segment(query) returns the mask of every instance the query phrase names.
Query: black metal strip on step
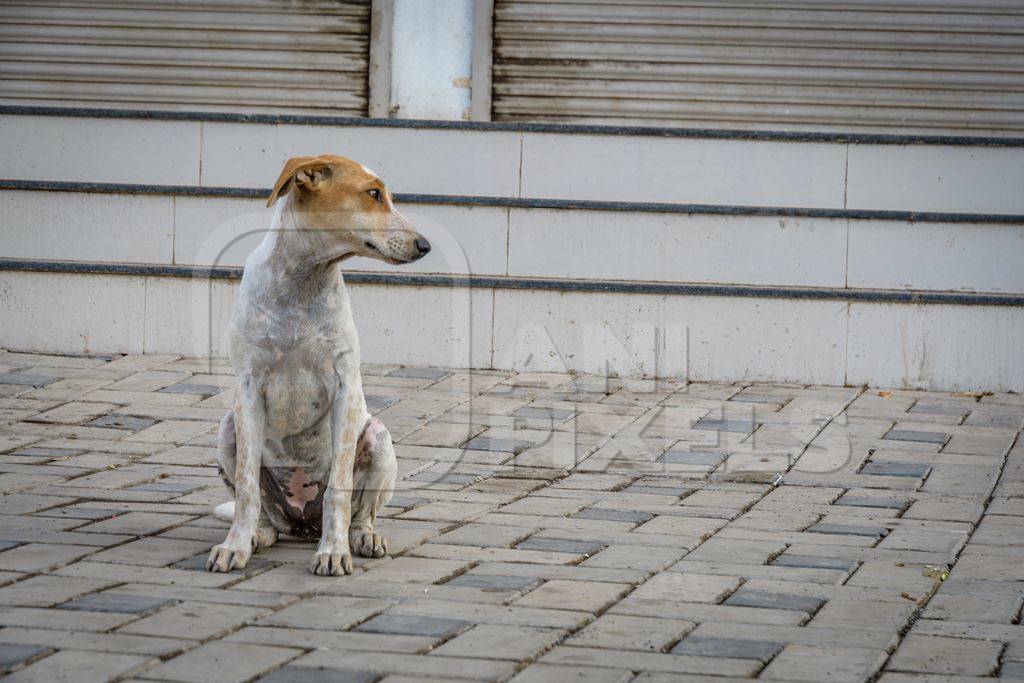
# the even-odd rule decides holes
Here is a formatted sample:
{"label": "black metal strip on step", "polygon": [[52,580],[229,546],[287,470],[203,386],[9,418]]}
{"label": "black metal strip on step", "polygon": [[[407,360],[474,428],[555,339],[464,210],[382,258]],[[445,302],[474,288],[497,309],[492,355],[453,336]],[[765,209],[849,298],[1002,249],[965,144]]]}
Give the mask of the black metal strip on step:
{"label": "black metal strip on step", "polygon": [[[1024,214],[1002,214],[853,209],[696,204],[531,198],[396,193],[395,198],[399,203],[533,209],[602,211],[733,216],[771,216],[849,220],[878,220],[902,222],[1024,224]],[[89,193],[254,199],[263,199],[270,194],[270,188],[214,187],[183,185],[168,185],[0,179],[0,190],[81,192]]]}
{"label": "black metal strip on step", "polygon": [[864,133],[693,128],[514,122],[488,122],[365,118],[322,115],[238,113],[226,112],[201,112],[10,105],[1,105],[0,116],[36,116],[214,122],[392,128],[547,133],[569,135],[593,135],[766,141],[902,145],[936,145],[1010,147],[1024,147],[1024,137],[948,135],[883,134]]}
{"label": "black metal strip on step", "polygon": [[[1019,307],[1024,306],[1024,293],[1003,294],[915,290],[887,290],[856,288],[838,288],[658,282],[578,280],[495,276],[367,272],[347,272],[344,277],[348,283],[400,286],[459,287],[593,293],[636,294],[675,296],[706,296],[808,300],[828,300],[888,304],[933,304]],[[242,268],[231,266],[213,267],[174,265],[0,259],[0,271],[10,271],[146,277],[169,277],[236,280],[242,276]]]}

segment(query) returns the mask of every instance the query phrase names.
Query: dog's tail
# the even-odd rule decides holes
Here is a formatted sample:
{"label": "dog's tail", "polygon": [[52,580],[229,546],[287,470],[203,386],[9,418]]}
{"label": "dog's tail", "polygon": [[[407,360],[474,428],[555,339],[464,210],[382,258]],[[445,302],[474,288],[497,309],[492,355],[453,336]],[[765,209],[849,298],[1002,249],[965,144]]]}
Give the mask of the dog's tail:
{"label": "dog's tail", "polygon": [[214,509],[214,516],[220,519],[231,523],[233,520],[235,509],[235,501],[229,501],[218,505]]}

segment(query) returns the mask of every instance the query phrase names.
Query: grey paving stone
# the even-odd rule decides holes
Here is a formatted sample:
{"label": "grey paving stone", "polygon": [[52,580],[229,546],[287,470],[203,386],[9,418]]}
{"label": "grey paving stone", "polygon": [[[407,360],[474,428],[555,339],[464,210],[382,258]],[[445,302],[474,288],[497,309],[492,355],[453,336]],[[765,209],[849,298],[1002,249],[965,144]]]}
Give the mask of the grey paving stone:
{"label": "grey paving stone", "polygon": [[393,495],[387,504],[388,507],[405,508],[411,508],[427,501],[425,498],[397,495]]}
{"label": "grey paving stone", "polygon": [[518,454],[534,445],[532,442],[517,439],[497,438],[485,436],[477,436],[466,443],[462,448],[466,450],[480,450],[502,452],[506,452]]}
{"label": "grey paving stone", "polygon": [[221,393],[226,388],[214,385],[184,383],[178,383],[162,388],[157,391],[165,393],[192,394],[206,396],[212,396]]}
{"label": "grey paving stone", "polygon": [[466,620],[431,617],[427,616],[384,613],[373,618],[357,626],[354,630],[362,632],[386,634],[428,636],[439,638],[448,638],[473,626],[472,622]]}
{"label": "grey paving stone", "polygon": [[258,679],[262,683],[374,683],[381,679],[381,674],[369,671],[304,667],[296,666],[286,666]]}
{"label": "grey paving stone", "polygon": [[827,523],[818,523],[807,529],[808,532],[812,533],[861,536],[876,538],[882,538],[889,532],[885,527],[875,526],[867,526]]}
{"label": "grey paving stone", "polygon": [[887,462],[870,462],[865,464],[861,470],[861,474],[887,476],[918,478],[925,478],[931,470],[931,466],[925,463]]}
{"label": "grey paving stone", "polygon": [[440,473],[427,471],[416,474],[408,479],[410,481],[433,483],[441,483],[465,485],[474,483],[481,478],[477,475],[450,473]]}
{"label": "grey paving stone", "polygon": [[622,492],[628,494],[645,494],[675,497],[679,497],[693,489],[681,486],[654,486],[637,484],[633,484],[623,489]]}
{"label": "grey paving stone", "polygon": [[158,482],[151,482],[138,485],[127,489],[133,491],[146,491],[172,493],[186,493],[194,490],[203,485],[191,483],[179,483],[160,481]]}
{"label": "grey paving stone", "polygon": [[926,673],[950,676],[976,676],[981,677],[992,676],[999,665],[998,660],[1003,647],[1002,643],[964,638],[922,635],[910,633],[901,643],[886,665],[887,670],[920,673]]}
{"label": "grey paving stone", "polygon": [[500,575],[490,575],[471,573],[464,573],[448,581],[445,585],[452,586],[479,588],[486,591],[503,592],[516,590],[520,591],[528,589],[539,584],[541,580],[533,577],[504,576]]}
{"label": "grey paving stone", "polygon": [[9,384],[36,387],[42,387],[60,380],[60,378],[46,375],[12,372],[5,373],[0,373],[0,384]]}
{"label": "grey paving stone", "polygon": [[902,510],[912,502],[908,499],[858,495],[847,492],[841,497],[833,503],[834,505],[873,508]]}
{"label": "grey paving stone", "polygon": [[671,649],[671,654],[711,657],[722,657],[740,659],[751,659],[767,662],[781,650],[785,644],[776,642],[707,637],[690,637],[685,638]]}
{"label": "grey paving stone", "polygon": [[560,422],[570,418],[576,414],[574,410],[570,409],[554,408],[535,406],[525,406],[512,413],[513,417],[531,418],[556,421]]}
{"label": "grey paving stone", "polygon": [[594,540],[570,540],[539,538],[534,537],[527,539],[516,546],[517,549],[592,555],[605,546],[602,542]]}
{"label": "grey paving stone", "polygon": [[970,408],[960,405],[940,403],[917,402],[908,412],[916,413],[957,416],[963,417],[970,412]]}
{"label": "grey paving stone", "polygon": [[623,521],[639,523],[645,522],[653,518],[653,514],[641,511],[619,510],[606,509],[591,507],[578,512],[574,517],[585,519],[592,519],[614,521]]}
{"label": "grey paving stone", "polygon": [[727,606],[803,611],[812,614],[824,604],[825,600],[815,597],[776,593],[746,589],[741,587],[722,603]]}
{"label": "grey paving stone", "polygon": [[[206,567],[206,563],[209,557],[209,552],[205,552],[175,563],[172,566],[177,569],[197,571],[207,571]],[[256,556],[252,556],[249,560],[246,566],[243,570],[232,570],[232,572],[251,574],[276,567],[279,564]]]}
{"label": "grey paving stone", "polygon": [[371,413],[375,413],[385,409],[399,400],[398,397],[383,396],[368,394],[363,397],[366,399],[367,408]]}
{"label": "grey paving stone", "polygon": [[680,464],[699,465],[713,467],[717,467],[728,455],[721,453],[684,451],[670,450],[663,454],[658,458],[658,462],[669,464]]}
{"label": "grey paving stone", "polygon": [[389,377],[436,380],[446,377],[451,373],[447,371],[433,368],[402,367],[394,370],[386,375]]}
{"label": "grey paving stone", "polygon": [[939,432],[893,429],[883,436],[883,439],[888,440],[918,442],[940,444],[944,444],[949,435],[943,432]]}
{"label": "grey paving stone", "polygon": [[821,557],[783,553],[770,564],[776,566],[802,568],[833,569],[851,572],[856,570],[859,566],[859,562],[853,559],[826,557]]}
{"label": "grey paving stone", "polygon": [[106,592],[88,594],[58,605],[58,609],[66,609],[95,612],[134,614],[140,614],[152,611],[171,603],[178,601],[166,598],[145,596],[108,591]]}
{"label": "grey paving stone", "polygon": [[1001,665],[999,672],[999,678],[1006,680],[1024,680],[1024,662],[1018,661],[1006,661]]}
{"label": "grey paving stone", "polygon": [[126,415],[111,414],[103,416],[89,422],[87,426],[126,429],[134,431],[139,431],[157,424],[157,420]]}
{"label": "grey paving stone", "polygon": [[31,645],[13,644],[0,642],[0,671],[8,671],[15,667],[35,659],[51,650],[51,648],[43,646]]}
{"label": "grey paving stone", "polygon": [[744,420],[713,418],[703,418],[696,423],[692,428],[696,429],[723,432],[744,433],[750,433],[760,424],[755,422]]}
{"label": "grey paving stone", "polygon": [[10,455],[38,457],[50,457],[54,458],[69,457],[85,452],[79,450],[33,447],[15,450]]}
{"label": "grey paving stone", "polygon": [[788,399],[785,397],[774,395],[751,393],[744,393],[742,392],[728,399],[730,402],[747,403],[778,404],[786,403]]}

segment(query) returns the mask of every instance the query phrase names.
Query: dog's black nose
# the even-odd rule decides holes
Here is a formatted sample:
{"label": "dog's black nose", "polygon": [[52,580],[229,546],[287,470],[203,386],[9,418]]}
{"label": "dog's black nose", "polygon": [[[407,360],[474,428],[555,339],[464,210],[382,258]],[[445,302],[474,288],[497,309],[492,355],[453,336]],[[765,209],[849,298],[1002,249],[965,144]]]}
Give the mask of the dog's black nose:
{"label": "dog's black nose", "polygon": [[428,240],[424,238],[418,238],[414,240],[414,244],[420,254],[420,255],[424,255],[431,251],[431,246]]}

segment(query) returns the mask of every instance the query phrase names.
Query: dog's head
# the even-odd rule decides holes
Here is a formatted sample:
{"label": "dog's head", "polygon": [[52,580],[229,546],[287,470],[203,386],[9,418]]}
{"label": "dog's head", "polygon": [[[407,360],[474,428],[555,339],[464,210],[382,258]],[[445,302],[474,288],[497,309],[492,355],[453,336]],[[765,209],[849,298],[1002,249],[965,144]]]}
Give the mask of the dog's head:
{"label": "dog's head", "polygon": [[394,207],[392,197],[381,178],[357,162],[336,155],[321,155],[316,157],[295,157],[287,161],[266,204],[270,207],[280,198],[290,194],[292,205],[301,218],[299,229],[309,230],[314,239],[329,240],[332,250],[342,246],[346,253],[379,259],[394,264],[408,263],[420,259],[430,251],[430,244]]}

